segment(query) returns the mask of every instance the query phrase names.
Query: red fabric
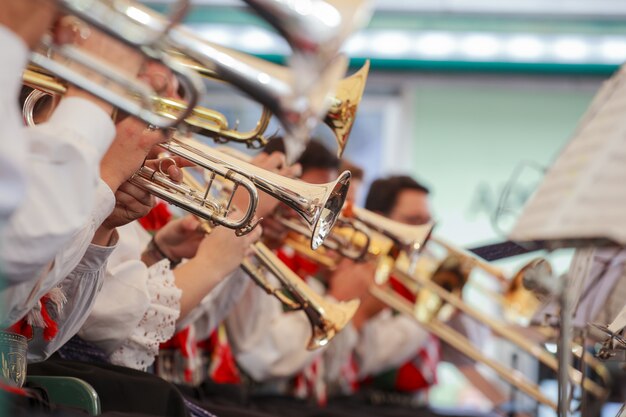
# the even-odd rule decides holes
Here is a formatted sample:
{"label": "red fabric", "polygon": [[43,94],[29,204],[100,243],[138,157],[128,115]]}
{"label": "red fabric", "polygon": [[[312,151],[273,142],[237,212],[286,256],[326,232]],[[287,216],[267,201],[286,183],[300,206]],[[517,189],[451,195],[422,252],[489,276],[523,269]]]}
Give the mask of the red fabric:
{"label": "red fabric", "polygon": [[241,383],[241,377],[230,347],[227,340],[220,340],[219,331],[215,330],[212,334],[210,338],[213,345],[212,355],[211,372],[210,376],[216,383],[237,384]]}
{"label": "red fabric", "polygon": [[140,223],[145,230],[149,232],[155,232],[164,226],[170,221],[173,216],[169,208],[168,204],[161,200],[158,200],[156,204],[150,212],[145,216],[139,219]]}
{"label": "red fabric", "polygon": [[[54,319],[52,319],[48,310],[51,306],[49,304],[50,297],[48,295],[44,295],[40,300],[41,310],[41,315],[44,321],[43,334],[44,340],[49,342],[55,338],[59,331],[58,325]],[[30,341],[33,337],[33,326],[28,323],[27,315],[14,324],[9,329],[9,331],[19,334],[25,337]]]}
{"label": "red fabric", "polygon": [[26,318],[23,318],[17,322],[7,330],[13,333],[19,334],[25,337],[29,340],[31,340],[33,336],[33,328],[27,322]]}
{"label": "red fabric", "polygon": [[305,257],[297,253],[291,254],[281,248],[277,252],[277,257],[290,269],[303,279],[305,279],[309,276],[315,275],[319,270],[319,265]]}
{"label": "red fabric", "polygon": [[392,289],[399,294],[414,304],[416,300],[416,295],[405,286],[398,280],[394,277],[390,275],[389,282]]}

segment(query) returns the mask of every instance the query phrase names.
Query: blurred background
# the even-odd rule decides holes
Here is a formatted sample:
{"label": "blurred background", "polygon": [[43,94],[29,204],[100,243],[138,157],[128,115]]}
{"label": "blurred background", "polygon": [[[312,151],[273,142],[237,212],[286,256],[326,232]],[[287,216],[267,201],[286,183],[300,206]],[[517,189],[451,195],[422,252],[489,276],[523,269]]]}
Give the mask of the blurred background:
{"label": "blurred background", "polygon": [[[371,180],[384,175],[400,173],[411,174],[431,188],[433,208],[437,221],[437,234],[465,248],[500,241],[556,156],[571,136],[599,86],[626,60],[626,1],[620,0],[378,0],[371,24],[351,38],[345,47],[353,73],[369,58],[372,65],[366,91],[344,156],[365,169],[366,175],[362,199]],[[186,22],[210,40],[281,64],[291,52],[284,40],[237,0],[193,0],[193,9]],[[206,104],[223,112],[231,121],[239,120],[242,131],[253,127],[261,107],[224,86],[212,85]],[[451,367],[442,366],[439,387],[432,393],[431,402],[440,405],[460,405],[482,401]],[[495,309],[476,289],[466,288],[469,302],[486,310]],[[572,252],[561,251],[548,256],[560,272],[567,269]],[[509,361],[512,348],[497,343],[483,346],[484,350]],[[518,366],[531,376],[538,371],[534,361],[521,357]],[[334,140],[330,131],[322,125],[315,134],[334,148]],[[521,256],[499,264],[511,271],[530,257]],[[144,1],[157,9],[166,9],[168,1]],[[540,415],[551,415],[543,410]]]}

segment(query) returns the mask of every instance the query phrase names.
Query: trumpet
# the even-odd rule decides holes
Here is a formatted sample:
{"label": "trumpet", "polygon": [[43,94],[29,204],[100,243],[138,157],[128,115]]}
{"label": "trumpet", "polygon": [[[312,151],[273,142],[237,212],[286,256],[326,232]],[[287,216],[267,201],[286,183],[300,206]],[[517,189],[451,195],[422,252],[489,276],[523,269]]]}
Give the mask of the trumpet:
{"label": "trumpet", "polygon": [[[462,279],[455,282],[449,280],[442,282],[438,280],[438,275],[444,270],[440,267],[431,278],[427,278],[418,273],[412,274],[396,269],[393,276],[405,286],[420,295],[416,305],[412,305],[392,291],[375,287],[371,289],[372,293],[393,308],[407,312],[428,330],[464,354],[490,367],[504,379],[540,402],[556,409],[556,403],[547,403],[545,397],[541,396],[524,382],[520,383],[519,372],[515,370],[505,369],[499,364],[481,354],[477,356],[470,342],[437,319],[443,305],[448,305],[460,311],[479,322],[485,324],[498,335],[511,342],[553,370],[558,370],[558,362],[556,357],[543,348],[535,344],[491,317],[471,307],[462,301],[460,297],[461,288],[464,283]],[[591,355],[581,352],[577,346],[573,351],[580,354],[593,367],[595,372],[602,378],[606,387],[584,377],[581,372],[570,366],[568,370],[570,379],[576,384],[580,385],[584,390],[598,398],[603,399],[608,395],[608,387],[610,383],[610,376],[604,367],[596,361],[591,360]]]}
{"label": "trumpet", "polygon": [[[136,173],[130,181],[155,195],[200,217],[236,230],[238,234],[249,233],[256,225],[254,215],[258,201],[257,187],[295,210],[308,225],[312,233],[311,248],[315,249],[320,246],[335,224],[347,195],[351,174],[346,170],[335,181],[325,184],[309,184],[267,171],[228,155],[191,139],[175,135],[170,141],[159,145],[171,154],[177,155],[211,172],[211,179],[204,190],[191,188],[173,181],[165,173],[165,169],[155,170],[143,165]],[[209,196],[216,175],[233,183],[236,188],[242,186],[249,194],[249,206],[241,218],[233,220],[228,215],[235,189],[225,206]]]}
{"label": "trumpet", "polygon": [[[332,303],[325,300],[302,281],[303,280],[287,267],[281,261],[267,246],[260,242],[256,242],[252,247],[257,264],[251,259],[245,259],[240,266],[266,293],[275,297],[291,310],[303,310],[312,327],[312,335],[308,344],[308,349],[313,350],[324,346],[347,325],[357,310],[360,302],[356,300]],[[190,187],[196,189],[204,188],[188,173],[184,171],[184,182]],[[279,288],[273,287],[264,276],[266,272],[274,276],[282,286]],[[205,232],[211,233],[211,226],[204,220],[201,224]]]}
{"label": "trumpet", "polygon": [[[326,67],[319,70],[314,87],[303,91],[297,87],[298,77],[291,71],[276,71],[276,65],[252,56],[223,47],[207,41],[181,25],[175,25],[169,29],[167,38],[162,38],[163,49],[180,53],[213,72],[221,79],[235,86],[269,109],[280,121],[287,132],[297,138],[303,138],[325,112],[329,104],[326,97],[335,87],[347,69],[347,58],[340,54],[331,59]],[[140,16],[142,20],[148,20],[158,27],[166,26],[166,19],[149,8],[128,0],[120,0],[116,2],[134,10],[129,18],[135,20]]]}
{"label": "trumpet", "polygon": [[243,0],[262,17],[270,23],[288,42],[295,51],[306,56],[312,56],[319,66],[323,66],[333,57],[337,54],[341,46],[350,34],[366,24],[370,19],[372,12],[371,2],[366,0],[308,0],[298,3],[275,0]]}
{"label": "trumpet", "polygon": [[[157,113],[155,104],[158,96],[150,86],[121,72],[107,63],[72,46],[55,44],[50,35],[43,36],[39,50],[32,53],[30,59],[33,64],[89,92],[112,105],[153,125],[162,128],[174,127],[180,124],[191,112],[204,90],[204,86],[199,76],[176,62],[160,48],[158,40],[167,38],[169,29],[180,21],[186,13],[189,4],[188,0],[177,0],[172,15],[163,18],[162,25],[156,27],[152,21],[131,21],[129,14],[133,13],[132,2],[123,7],[118,0],[114,6],[111,2],[70,0],[57,0],[58,5],[65,11],[91,23],[110,36],[133,47],[147,58],[160,61],[174,73],[187,93],[188,104],[172,117],[165,117]],[[80,73],[54,58],[60,56],[83,69]],[[105,79],[106,83],[94,81],[96,79]]]}

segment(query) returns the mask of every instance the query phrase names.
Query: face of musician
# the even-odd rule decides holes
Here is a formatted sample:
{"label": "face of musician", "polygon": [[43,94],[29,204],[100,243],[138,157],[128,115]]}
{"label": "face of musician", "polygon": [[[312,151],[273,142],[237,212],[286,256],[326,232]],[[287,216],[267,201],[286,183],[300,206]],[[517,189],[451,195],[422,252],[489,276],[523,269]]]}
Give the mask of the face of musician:
{"label": "face of musician", "polygon": [[365,208],[389,218],[395,221],[411,225],[421,225],[427,223],[431,220],[431,215],[429,199],[429,189],[408,176],[393,176],[386,178],[377,180],[372,183],[365,204]]}
{"label": "face of musician", "polygon": [[308,183],[317,184],[321,184],[333,181],[338,175],[337,170],[333,168],[309,168],[311,169],[304,170],[300,179]]}
{"label": "face of musician", "polygon": [[388,217],[392,220],[411,225],[422,225],[428,223],[431,219],[431,214],[428,194],[423,191],[412,189],[404,189],[397,195],[395,204],[389,213]]}

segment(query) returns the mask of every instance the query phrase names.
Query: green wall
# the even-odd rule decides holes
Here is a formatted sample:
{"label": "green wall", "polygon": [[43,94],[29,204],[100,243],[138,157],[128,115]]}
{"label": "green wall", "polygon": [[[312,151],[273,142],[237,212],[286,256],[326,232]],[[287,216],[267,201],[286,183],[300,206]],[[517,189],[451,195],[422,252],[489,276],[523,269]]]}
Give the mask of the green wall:
{"label": "green wall", "polygon": [[[489,207],[494,205],[502,187],[520,161],[535,161],[547,167],[572,133],[594,94],[593,88],[557,87],[551,84],[530,85],[433,85],[417,86],[415,92],[413,147],[414,157],[413,173],[432,186],[435,215],[440,220],[438,232],[458,243],[472,243],[489,241],[496,237],[489,224]],[[539,173],[530,169],[533,179],[539,179]],[[527,193],[531,184],[527,183],[524,189]]]}

